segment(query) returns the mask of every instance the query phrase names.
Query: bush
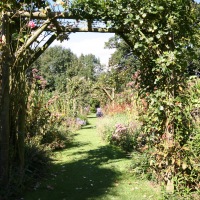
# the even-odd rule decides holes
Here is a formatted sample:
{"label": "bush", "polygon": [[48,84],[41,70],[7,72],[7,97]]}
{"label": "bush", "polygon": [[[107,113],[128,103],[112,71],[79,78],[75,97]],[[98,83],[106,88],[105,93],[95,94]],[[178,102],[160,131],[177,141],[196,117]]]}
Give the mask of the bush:
{"label": "bush", "polygon": [[25,155],[24,172],[20,171],[18,167],[17,168],[17,163],[12,163],[12,165],[10,169],[10,176],[9,183],[7,188],[3,188],[3,190],[2,191],[0,187],[0,199],[18,199],[17,197],[23,192],[25,188],[33,188],[36,182],[37,181],[43,177],[47,176],[48,171],[51,161],[51,151],[50,151],[43,147],[43,149],[38,143],[39,138],[35,138],[35,139],[25,143]]}
{"label": "bush", "polygon": [[40,143],[48,147],[52,150],[59,150],[65,148],[67,143],[69,143],[70,139],[70,132],[68,130],[64,129],[65,130],[60,130],[54,125],[52,125],[42,136],[41,142]]}
{"label": "bush", "polygon": [[132,160],[131,169],[132,173],[138,178],[146,179],[151,180],[155,179],[154,178],[153,175],[150,170],[150,165],[147,154],[146,152],[141,152],[143,153],[138,152],[134,151],[136,152],[132,152],[130,156],[131,156]]}
{"label": "bush", "polygon": [[138,148],[138,142],[137,137],[138,139],[139,132],[136,128],[135,130],[131,125],[126,126],[122,124],[116,124],[115,127],[115,129],[111,136],[109,143],[110,141],[110,143],[120,147],[122,149],[126,151],[131,151]]}
{"label": "bush", "polygon": [[29,180],[36,179],[40,177],[42,177],[47,174],[47,169],[51,161],[51,150],[50,152],[47,148],[40,146],[42,145],[38,145],[38,143],[37,139],[32,139],[32,140],[26,143],[25,150],[25,173],[26,181]]}
{"label": "bush", "polygon": [[131,122],[129,122],[128,116],[125,114],[117,114],[119,115],[107,116],[101,119],[97,125],[97,129],[99,132],[102,138],[107,141],[111,144],[118,146],[122,149],[126,151],[131,151],[138,148],[140,146],[138,143],[139,129],[140,125],[137,121]]}

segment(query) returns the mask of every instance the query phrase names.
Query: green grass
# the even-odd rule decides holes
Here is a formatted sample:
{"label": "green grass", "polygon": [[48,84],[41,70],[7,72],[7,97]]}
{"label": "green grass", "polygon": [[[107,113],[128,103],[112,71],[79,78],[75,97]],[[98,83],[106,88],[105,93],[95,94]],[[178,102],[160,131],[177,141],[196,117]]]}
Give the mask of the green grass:
{"label": "green grass", "polygon": [[131,165],[131,159],[123,152],[117,148],[109,145],[102,141],[96,131],[95,126],[99,119],[94,118],[94,116],[90,116],[89,120],[90,124],[77,132],[75,136],[75,140],[73,144],[63,151],[55,153],[55,159],[49,175],[46,179],[41,180],[37,183],[35,188],[31,189],[24,194],[23,199],[28,200],[93,200],[159,200],[160,190],[147,181],[137,179],[131,175],[129,166]]}

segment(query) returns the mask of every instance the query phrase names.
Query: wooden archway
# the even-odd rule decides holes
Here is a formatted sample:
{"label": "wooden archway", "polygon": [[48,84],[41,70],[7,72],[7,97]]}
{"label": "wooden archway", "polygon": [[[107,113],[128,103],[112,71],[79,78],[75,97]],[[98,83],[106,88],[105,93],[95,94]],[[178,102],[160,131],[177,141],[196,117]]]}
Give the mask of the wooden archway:
{"label": "wooden archway", "polygon": [[[10,80],[13,78],[11,74],[11,69],[15,68],[17,73],[24,73],[25,69],[29,66],[51,45],[54,40],[59,39],[63,40],[67,39],[67,35],[71,33],[82,32],[114,33],[122,34],[125,30],[118,30],[111,28],[107,28],[104,22],[100,19],[94,19],[90,16],[86,17],[83,20],[79,13],[73,15],[68,12],[53,12],[49,9],[44,12],[29,12],[25,11],[6,12],[2,13],[2,28],[0,45],[2,46],[0,64],[2,71],[2,76],[0,92],[1,105],[0,116],[0,185],[7,185],[9,178],[8,172],[9,168],[9,154],[10,146],[9,142],[11,133],[10,120]],[[32,29],[28,38],[13,52],[12,49],[12,21],[19,20],[17,19],[39,21]],[[25,118],[21,118],[18,127],[21,133],[17,136],[19,141],[18,143],[20,164],[21,169],[23,172],[24,160],[24,138]],[[34,43],[46,32],[47,40],[44,42],[40,41],[38,42],[43,45],[37,45],[33,50]],[[21,96],[21,104],[22,109],[18,113],[25,113],[25,100]],[[29,57],[25,56],[28,51]],[[104,91],[108,94],[107,90]]]}

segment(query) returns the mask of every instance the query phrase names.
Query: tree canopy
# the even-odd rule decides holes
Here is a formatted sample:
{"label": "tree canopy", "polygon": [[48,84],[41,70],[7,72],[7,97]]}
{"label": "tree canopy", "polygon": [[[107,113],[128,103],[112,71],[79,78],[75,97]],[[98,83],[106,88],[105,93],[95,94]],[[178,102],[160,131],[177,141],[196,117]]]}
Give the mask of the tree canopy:
{"label": "tree canopy", "polygon": [[53,46],[46,50],[44,54],[43,53],[37,61],[33,64],[32,68],[35,68],[39,70],[41,75],[47,80],[47,88],[52,91],[56,90],[62,92],[66,91],[67,81],[76,76],[83,77],[87,79],[94,80],[95,80],[99,72],[101,72],[103,66],[101,65],[100,60],[93,55],[91,54],[87,55],[83,55],[83,54],[79,57],[78,57],[73,53],[72,53],[70,49],[67,49],[60,46]]}

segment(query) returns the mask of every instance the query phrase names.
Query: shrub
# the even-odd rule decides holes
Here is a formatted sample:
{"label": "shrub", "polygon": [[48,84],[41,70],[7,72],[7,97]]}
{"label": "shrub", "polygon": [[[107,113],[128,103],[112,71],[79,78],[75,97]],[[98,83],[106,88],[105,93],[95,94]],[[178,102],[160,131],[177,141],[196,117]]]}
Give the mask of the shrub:
{"label": "shrub", "polygon": [[67,128],[68,128],[69,131],[73,132],[80,129],[81,127],[81,125],[77,123],[76,118],[72,117],[67,117],[69,118],[65,119],[65,123]]}
{"label": "shrub", "polygon": [[40,138],[36,137],[35,138],[28,142],[26,140],[25,147],[25,164],[23,173],[15,166],[17,166],[16,162],[12,163],[12,165],[10,169],[10,176],[9,183],[7,188],[3,188],[3,190],[2,191],[0,187],[0,195],[1,199],[18,199],[19,195],[21,195],[22,191],[24,191],[25,187],[28,188],[33,188],[36,182],[37,181],[41,178],[46,176],[51,162],[51,151],[50,151],[38,144],[39,139]]}
{"label": "shrub", "polygon": [[151,180],[155,179],[154,178],[154,177],[150,170],[150,164],[148,159],[147,152],[139,152],[133,151],[135,152],[132,152],[130,156],[132,159],[131,168],[131,172],[138,178],[146,179]]}
{"label": "shrub", "polygon": [[137,129],[133,129],[136,127],[131,127],[131,125],[126,126],[122,124],[116,124],[114,132],[113,131],[109,142],[112,144],[113,144],[120,147],[124,150],[127,151],[131,151],[138,148],[138,142],[137,137],[138,139],[139,131]]}
{"label": "shrub", "polygon": [[117,114],[119,115],[107,116],[98,121],[97,128],[102,138],[107,141],[111,144],[118,146],[124,150],[127,151],[131,151],[138,148],[139,146],[138,142],[139,130],[140,125],[137,121],[129,122],[129,117],[125,114]]}
{"label": "shrub", "polygon": [[87,115],[86,114],[82,114],[78,113],[77,115],[76,122],[81,125],[81,126],[86,125],[89,123],[87,117]]}
{"label": "shrub", "polygon": [[127,124],[128,124],[128,119],[126,115],[124,114],[117,114],[113,116],[106,116],[102,118],[99,119],[97,124],[97,128],[98,132],[102,138],[103,140],[107,140],[108,141],[111,137],[111,136],[115,129],[115,125],[120,122],[120,123]]}
{"label": "shrub", "polygon": [[65,148],[67,143],[69,143],[70,139],[70,132],[64,128],[63,130],[62,130],[55,126],[57,125],[52,125],[49,129],[45,131],[45,132],[42,136],[41,142],[40,143],[48,147],[52,150],[59,150]]}
{"label": "shrub", "polygon": [[25,152],[25,176],[26,180],[24,181],[31,181],[40,177],[42,177],[47,174],[47,169],[51,161],[51,151],[50,151],[46,148],[45,147],[38,144],[38,142],[37,138],[32,138],[31,141],[27,142],[26,141]]}

